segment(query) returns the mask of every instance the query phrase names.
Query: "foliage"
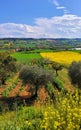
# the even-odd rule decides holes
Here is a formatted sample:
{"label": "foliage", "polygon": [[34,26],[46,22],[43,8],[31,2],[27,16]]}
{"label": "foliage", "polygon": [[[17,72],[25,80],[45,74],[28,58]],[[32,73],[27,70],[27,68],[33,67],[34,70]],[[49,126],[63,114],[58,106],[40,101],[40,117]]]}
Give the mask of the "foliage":
{"label": "foliage", "polygon": [[17,111],[9,112],[2,113],[0,116],[0,130],[80,130],[81,128],[81,95],[78,94],[78,90],[76,90],[75,95],[72,95],[68,93],[65,95],[62,93],[58,93],[55,104],[50,103],[49,101],[45,103],[47,104],[42,106],[39,103],[37,107],[37,105],[33,107],[34,106],[26,107],[19,107],[19,110],[17,107]]}
{"label": "foliage", "polygon": [[12,73],[15,72],[16,72],[16,59],[12,57],[7,53],[5,52],[1,52],[0,55],[0,84],[5,84],[6,79],[11,76]]}
{"label": "foliage", "polygon": [[55,62],[52,62],[52,67],[56,72],[56,76],[58,76],[58,71],[62,70],[63,69],[63,65],[60,64]]}
{"label": "foliage", "polygon": [[42,129],[47,130],[45,129],[54,130],[76,130],[74,129],[79,130],[81,127],[81,122],[80,124],[81,118],[80,114],[81,112],[81,107],[80,109],[81,104],[80,103],[81,101],[79,100],[81,97],[81,96],[78,95],[78,92],[75,93],[77,94],[73,97],[72,95],[68,94],[66,96],[62,95],[59,94],[59,98],[58,95],[56,101],[56,105],[55,107],[51,106],[47,107],[47,108],[44,112],[44,118],[41,125],[42,127]]}
{"label": "foliage", "polygon": [[66,91],[66,90],[63,85],[62,81],[57,77],[55,77],[53,83],[58,90],[62,91]]}
{"label": "foliage", "polygon": [[50,83],[46,85],[46,89],[48,93],[48,95],[50,96],[50,100],[51,98],[54,102],[55,98],[55,95],[53,85]]}
{"label": "foliage", "polygon": [[53,73],[50,71],[49,71],[37,66],[26,66],[20,71],[19,76],[19,78],[22,79],[23,83],[26,84],[28,83],[34,85],[36,93],[37,93],[37,89],[38,90],[40,86],[45,85],[49,82],[52,81],[53,81]]}
{"label": "foliage", "polygon": [[[19,48],[22,52],[23,50],[26,51],[31,50],[31,52],[33,48],[33,50],[36,49],[37,49],[37,52],[39,52],[41,49],[45,49],[46,51],[46,49],[57,50],[68,50],[72,48],[72,49],[76,49],[75,46],[78,48],[80,47],[81,39],[46,39],[48,38],[44,39],[39,39],[25,38],[9,38],[5,39],[0,39],[0,50],[1,48],[4,49],[2,48],[7,49],[14,49]],[[40,49],[39,51],[38,50],[39,49]],[[5,46],[6,45],[8,46]]]}
{"label": "foliage", "polygon": [[34,65],[38,65],[40,67],[44,67],[42,68],[49,66],[49,65],[51,62],[49,59],[45,58],[40,58],[38,59],[34,59],[30,62]]}
{"label": "foliage", "polygon": [[71,81],[72,84],[75,85],[79,85],[77,86],[81,88],[81,61],[77,62],[73,61],[75,62],[71,62],[73,63],[70,65],[68,73],[70,77]]}

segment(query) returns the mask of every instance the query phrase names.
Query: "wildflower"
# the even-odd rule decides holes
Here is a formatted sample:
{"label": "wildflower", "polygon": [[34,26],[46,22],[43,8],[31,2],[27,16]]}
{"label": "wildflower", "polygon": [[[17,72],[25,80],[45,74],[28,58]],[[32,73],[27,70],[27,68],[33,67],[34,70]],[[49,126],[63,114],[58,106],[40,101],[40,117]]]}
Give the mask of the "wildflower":
{"label": "wildflower", "polygon": [[55,121],[54,123],[54,127],[56,130],[59,125],[59,122],[57,121]]}

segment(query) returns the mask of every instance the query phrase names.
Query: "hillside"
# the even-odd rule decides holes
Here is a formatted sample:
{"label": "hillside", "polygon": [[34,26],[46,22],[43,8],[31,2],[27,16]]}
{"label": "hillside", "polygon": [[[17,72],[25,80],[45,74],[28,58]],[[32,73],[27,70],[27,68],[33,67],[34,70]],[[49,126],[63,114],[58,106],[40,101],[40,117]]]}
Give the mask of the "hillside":
{"label": "hillside", "polygon": [[5,39],[0,39],[0,49],[4,48],[7,49],[12,49],[16,48],[15,49],[17,48],[22,50],[26,50],[37,49],[35,48],[39,49],[41,48],[46,49],[44,48],[48,49],[47,48],[54,50],[58,50],[57,49],[62,50],[66,49],[64,50],[75,48],[75,47],[78,48],[76,47],[80,48],[81,46],[81,41],[80,37],[78,40],[78,38],[74,39],[70,39],[64,38],[66,39],[61,38],[57,39],[49,38],[51,39],[47,38],[39,39],[25,38],[3,38]]}

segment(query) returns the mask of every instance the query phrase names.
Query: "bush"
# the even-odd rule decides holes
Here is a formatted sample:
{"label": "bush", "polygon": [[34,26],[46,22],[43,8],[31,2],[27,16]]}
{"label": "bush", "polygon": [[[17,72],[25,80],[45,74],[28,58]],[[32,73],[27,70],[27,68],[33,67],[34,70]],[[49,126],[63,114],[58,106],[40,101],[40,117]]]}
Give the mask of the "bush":
{"label": "bush", "polygon": [[52,100],[56,99],[55,98],[53,85],[50,83],[46,85],[46,90],[47,90],[49,95]]}
{"label": "bush", "polygon": [[56,88],[60,91],[64,91],[65,93],[66,90],[63,85],[62,81],[57,77],[55,78],[54,79],[53,84],[54,84]]}
{"label": "bush", "polygon": [[81,88],[81,61],[77,62],[73,61],[75,62],[71,62],[73,63],[70,65],[68,73],[70,77],[72,85],[73,84],[74,85],[78,85],[79,88]]}

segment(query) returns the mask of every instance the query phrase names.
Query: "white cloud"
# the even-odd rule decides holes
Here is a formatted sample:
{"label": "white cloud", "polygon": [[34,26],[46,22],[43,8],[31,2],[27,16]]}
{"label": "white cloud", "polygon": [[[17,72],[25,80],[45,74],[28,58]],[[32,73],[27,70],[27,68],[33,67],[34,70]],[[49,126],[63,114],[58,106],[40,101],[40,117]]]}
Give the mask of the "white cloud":
{"label": "white cloud", "polygon": [[64,14],[68,14],[69,12],[66,7],[59,5],[61,4],[57,1],[59,0],[50,0],[51,3],[55,6],[57,10],[63,10],[63,11]]}
{"label": "white cloud", "polygon": [[46,18],[39,18],[35,19],[34,24],[33,26],[25,24],[8,23],[0,24],[0,38],[5,37],[23,37],[27,38],[31,37],[36,38],[42,38],[40,37],[45,38],[45,37],[50,38],[74,38],[79,37],[80,39],[81,35],[81,17],[79,17],[75,15],[70,15],[72,14],[68,15],[66,13],[66,15],[54,17],[48,18],[50,19]]}
{"label": "white cloud", "polygon": [[65,7],[56,7],[56,9],[65,9]]}
{"label": "white cloud", "polygon": [[52,3],[56,6],[60,6],[57,0],[51,0]]}

